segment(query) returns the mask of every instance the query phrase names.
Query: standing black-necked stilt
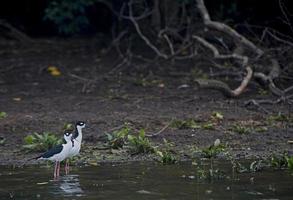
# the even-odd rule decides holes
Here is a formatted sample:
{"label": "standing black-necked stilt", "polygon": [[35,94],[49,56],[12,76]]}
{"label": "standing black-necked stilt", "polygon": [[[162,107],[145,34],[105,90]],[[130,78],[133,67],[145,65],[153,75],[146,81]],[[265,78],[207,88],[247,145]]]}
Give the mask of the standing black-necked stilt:
{"label": "standing black-necked stilt", "polygon": [[[75,131],[72,137],[72,148],[71,148],[68,156],[69,158],[75,156],[79,154],[81,146],[82,138],[82,129],[85,128],[85,123],[81,121],[78,121],[75,125]],[[69,161],[67,158],[66,164],[66,168],[69,172]]]}
{"label": "standing black-necked stilt", "polygon": [[[60,174],[60,162],[62,161],[68,157],[70,152],[74,145],[73,141],[72,140],[72,133],[66,132],[64,134],[64,138],[66,142],[65,144],[61,144],[54,147],[43,154],[35,158],[35,159],[40,160],[48,160],[55,161],[54,178],[58,177]],[[68,172],[65,167],[66,174]]]}

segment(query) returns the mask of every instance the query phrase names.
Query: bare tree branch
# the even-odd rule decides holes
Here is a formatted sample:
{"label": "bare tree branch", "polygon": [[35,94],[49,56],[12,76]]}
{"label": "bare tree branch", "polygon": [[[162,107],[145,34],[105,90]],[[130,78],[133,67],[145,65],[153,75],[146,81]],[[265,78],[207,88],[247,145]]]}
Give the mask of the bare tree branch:
{"label": "bare tree branch", "polygon": [[196,0],[197,4],[197,7],[205,25],[210,28],[212,28],[225,33],[229,35],[241,44],[247,47],[257,54],[259,58],[261,56],[262,56],[264,52],[253,43],[243,36],[236,31],[234,29],[227,25],[216,21],[212,21],[209,14],[207,9],[204,3],[204,0]]}
{"label": "bare tree branch", "polygon": [[141,38],[159,57],[165,58],[163,59],[168,59],[168,55],[165,54],[161,52],[160,51],[156,46],[152,44],[150,40],[143,34],[139,26],[139,25],[135,19],[134,19],[132,6],[132,2],[131,0],[128,4],[129,8],[129,19],[133,24],[137,32]]}
{"label": "bare tree branch", "polygon": [[201,37],[195,35],[191,36],[203,45],[212,51],[214,55],[214,58],[219,59],[231,59],[231,58],[235,59],[242,60],[242,66],[246,66],[248,63],[248,58],[247,56],[243,56],[235,53],[231,54],[225,55],[220,54],[217,48],[213,45]]}

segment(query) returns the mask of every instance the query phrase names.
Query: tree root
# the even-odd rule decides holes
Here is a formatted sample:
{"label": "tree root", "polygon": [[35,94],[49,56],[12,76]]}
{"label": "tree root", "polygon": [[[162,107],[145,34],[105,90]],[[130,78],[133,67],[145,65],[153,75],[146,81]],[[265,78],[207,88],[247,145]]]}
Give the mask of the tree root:
{"label": "tree root", "polygon": [[242,81],[239,87],[233,90],[225,83],[221,81],[217,80],[198,79],[195,80],[199,88],[206,89],[212,89],[217,90],[221,92],[227,97],[236,97],[243,93],[248,84],[252,77],[253,72],[251,68],[247,66],[246,71],[247,69],[247,74],[243,80]]}

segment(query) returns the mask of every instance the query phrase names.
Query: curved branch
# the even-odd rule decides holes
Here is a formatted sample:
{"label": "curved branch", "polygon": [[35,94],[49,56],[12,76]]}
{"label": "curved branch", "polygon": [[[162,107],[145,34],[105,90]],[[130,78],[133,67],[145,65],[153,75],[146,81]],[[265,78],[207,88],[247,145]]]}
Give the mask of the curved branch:
{"label": "curved branch", "polygon": [[194,35],[193,34],[192,38],[196,39],[196,40],[209,49],[213,52],[215,58],[220,59],[228,59],[232,58],[235,59],[242,60],[242,66],[246,66],[248,63],[248,58],[247,56],[243,56],[235,53],[231,54],[224,55],[219,53],[218,49],[213,45],[201,37]]}
{"label": "curved branch", "polygon": [[216,21],[212,21],[209,14],[207,9],[204,3],[204,0],[196,0],[197,3],[197,7],[205,25],[210,28],[212,28],[225,33],[229,35],[243,45],[247,47],[257,54],[258,56],[259,57],[263,55],[264,53],[261,49],[257,47],[254,43],[250,41],[235,30],[229,26],[223,23],[218,22]]}
{"label": "curved branch", "polygon": [[199,88],[206,89],[214,89],[219,91],[223,93],[225,96],[230,97],[237,97],[242,94],[249,83],[251,79],[253,74],[253,71],[250,66],[246,67],[247,73],[247,74],[242,81],[239,87],[233,90],[225,83],[221,81],[216,80],[212,80],[200,79],[195,80],[196,83],[198,84]]}
{"label": "curved branch", "polygon": [[133,24],[137,32],[141,38],[159,57],[165,58],[163,59],[168,59],[168,55],[165,54],[160,51],[156,46],[152,44],[150,40],[143,34],[138,24],[133,15],[132,5],[130,4],[132,4],[131,0],[128,4],[129,8],[129,19]]}

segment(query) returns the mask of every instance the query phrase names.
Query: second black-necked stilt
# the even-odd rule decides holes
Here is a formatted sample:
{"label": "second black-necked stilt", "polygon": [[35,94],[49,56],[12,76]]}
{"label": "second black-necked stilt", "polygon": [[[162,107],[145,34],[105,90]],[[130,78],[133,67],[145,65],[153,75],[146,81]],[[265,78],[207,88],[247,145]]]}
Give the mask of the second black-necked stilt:
{"label": "second black-necked stilt", "polygon": [[[79,154],[81,148],[82,138],[82,129],[85,128],[85,123],[81,121],[78,121],[75,125],[75,131],[72,137],[72,139],[73,145],[70,151],[68,156],[69,158],[75,156]],[[67,159],[66,163],[66,167],[69,172],[69,160]]]}
{"label": "second black-necked stilt", "polygon": [[[64,134],[64,138],[66,142],[65,144],[61,144],[56,146],[39,156],[34,159],[41,160],[48,160],[55,161],[54,178],[58,177],[60,174],[60,162],[67,158],[68,158],[69,154],[72,149],[74,145],[73,141],[72,140],[72,133],[66,132]],[[68,172],[66,166],[65,169],[66,173]]]}

